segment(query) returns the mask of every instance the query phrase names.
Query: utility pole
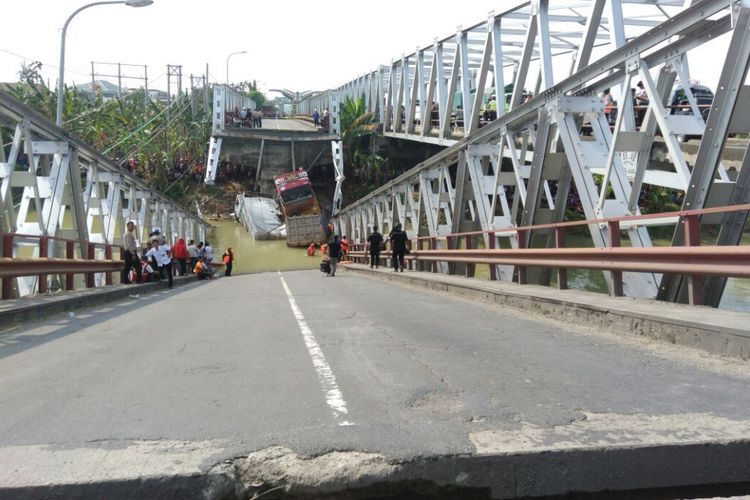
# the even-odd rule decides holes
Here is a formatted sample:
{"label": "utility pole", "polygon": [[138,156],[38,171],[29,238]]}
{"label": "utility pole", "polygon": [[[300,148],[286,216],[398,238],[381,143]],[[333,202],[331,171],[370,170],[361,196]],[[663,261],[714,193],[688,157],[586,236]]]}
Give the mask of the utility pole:
{"label": "utility pole", "polygon": [[195,75],[190,74],[190,88],[191,110],[193,117],[196,117],[198,109],[198,100],[196,95],[199,90],[203,93],[203,104],[205,109],[206,103],[205,101],[206,91],[205,89],[207,85],[206,79],[204,75],[193,76]]}
{"label": "utility pole", "polygon": [[[117,78],[118,86],[118,98],[122,97],[122,85],[123,80],[137,80],[143,82],[144,91],[147,95],[148,89],[148,80],[147,65],[106,62],[99,62],[91,61],[91,70],[92,92],[95,96],[96,77],[113,78]],[[147,103],[147,97],[144,103],[144,109]],[[116,65],[116,72],[111,71]]]}
{"label": "utility pole", "polygon": [[168,80],[167,85],[167,123],[165,129],[165,136],[168,154],[170,150],[169,137],[169,133],[168,133],[171,122],[172,86],[176,83],[177,93],[176,97],[179,98],[182,92],[182,65],[171,65],[167,64],[167,76]]}
{"label": "utility pole", "polygon": [[209,94],[209,66],[206,62],[206,70],[204,79],[205,83],[204,90],[204,102],[206,118],[209,122],[211,118],[211,108]]}

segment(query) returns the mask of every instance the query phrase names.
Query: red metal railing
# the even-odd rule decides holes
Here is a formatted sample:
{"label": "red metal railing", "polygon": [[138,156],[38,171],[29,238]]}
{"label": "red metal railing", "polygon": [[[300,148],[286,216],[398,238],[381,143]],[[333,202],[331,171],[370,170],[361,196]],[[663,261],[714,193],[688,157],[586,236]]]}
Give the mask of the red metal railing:
{"label": "red metal railing", "polygon": [[[95,274],[100,273],[105,273],[105,285],[113,284],[113,273],[121,270],[123,266],[123,260],[112,260],[113,247],[118,247],[122,258],[122,248],[114,245],[88,242],[83,243],[84,247],[83,251],[87,258],[83,259],[75,259],[75,246],[80,241],[54,237],[13,233],[0,233],[0,239],[2,243],[2,256],[0,256],[0,278],[2,278],[2,299],[10,299],[12,295],[12,280],[17,277],[38,276],[38,290],[39,294],[48,292],[48,274],[65,274],[64,290],[73,290],[75,286],[74,274],[85,274],[86,287],[94,287],[96,283]],[[39,256],[49,255],[49,244],[55,241],[65,246],[65,258],[51,258],[43,257],[35,258],[13,257],[14,243],[19,240],[27,241],[38,241]],[[104,260],[96,260],[96,249],[101,247],[104,251]]]}
{"label": "red metal railing", "polygon": [[[498,230],[465,232],[436,237],[417,237],[409,243],[415,249],[406,258],[410,269],[438,272],[438,263],[448,263],[448,274],[455,274],[455,263],[465,264],[465,276],[474,276],[476,264],[490,264],[490,280],[497,279],[495,265],[511,265],[517,267],[516,279],[519,284],[527,284],[527,268],[531,266],[557,269],[557,286],[561,289],[568,288],[567,269],[592,269],[612,272],[612,295],[623,296],[622,272],[665,273],[687,275],[690,304],[703,304],[703,276],[750,277],[750,246],[700,246],[700,217],[706,215],[750,211],[750,204],[704,209],[547,224]],[[679,220],[685,227],[684,247],[620,247],[621,224],[655,219]],[[607,224],[610,241],[606,248],[566,248],[566,232],[569,227]],[[552,248],[525,248],[531,231],[550,230],[554,232],[556,246]],[[506,249],[495,249],[495,236],[518,236],[518,248]],[[358,262],[367,262],[366,245],[354,245],[351,257]],[[478,249],[478,238],[488,236],[488,248]],[[438,242],[442,240],[446,242],[441,249]],[[393,258],[386,253],[384,257],[389,261]],[[464,248],[458,248],[463,242]]]}

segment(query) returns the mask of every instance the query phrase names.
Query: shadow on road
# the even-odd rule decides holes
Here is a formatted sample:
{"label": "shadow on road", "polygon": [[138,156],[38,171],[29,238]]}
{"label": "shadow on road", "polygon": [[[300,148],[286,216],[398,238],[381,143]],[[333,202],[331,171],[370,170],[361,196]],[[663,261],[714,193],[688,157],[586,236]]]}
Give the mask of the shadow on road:
{"label": "shadow on road", "polygon": [[[171,290],[165,289],[145,294],[138,294],[138,285],[133,285],[133,292],[129,298],[116,301],[110,303],[54,315],[34,322],[20,325],[4,333],[0,333],[0,360],[64,337],[101,322],[110,319],[130,313],[146,305],[150,305],[180,295],[207,282],[194,282]],[[33,328],[34,333],[30,332]]]}

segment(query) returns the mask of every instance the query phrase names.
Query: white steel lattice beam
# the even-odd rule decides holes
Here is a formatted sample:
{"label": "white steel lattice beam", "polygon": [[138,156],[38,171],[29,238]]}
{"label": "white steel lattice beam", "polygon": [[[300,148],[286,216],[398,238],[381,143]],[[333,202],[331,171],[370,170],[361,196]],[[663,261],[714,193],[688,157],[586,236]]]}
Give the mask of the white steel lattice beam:
{"label": "white steel lattice beam", "polygon": [[[508,229],[564,219],[569,187],[574,186],[587,219],[640,213],[642,188],[647,185],[686,190],[686,208],[720,205],[750,198],[750,190],[728,179],[719,157],[729,132],[750,132],[750,107],[742,104],[743,83],[750,58],[750,8],[739,2],[732,13],[724,0],[701,0],[684,7],[677,1],[656,2],[656,6],[671,15],[661,24],[628,18],[626,11],[630,4],[650,5],[654,3],[622,0],[595,0],[579,2],[580,11],[590,13],[589,18],[566,11],[559,3],[540,0],[507,11],[402,58],[406,63],[392,65],[390,77],[405,82],[401,99],[391,90],[384,119],[385,135],[452,145],[341,212],[345,217],[350,210],[372,213],[366,224],[386,227],[394,216],[404,223],[412,212],[413,235],[437,237],[452,231]],[[676,79],[689,80],[686,54],[731,30],[733,36],[710,115],[705,123],[693,95],[687,90],[688,109],[683,115],[670,112],[672,86]],[[507,113],[499,106],[497,120],[474,127],[480,90],[463,99],[466,125],[471,131],[457,131],[466,137],[460,141],[452,116],[456,91],[465,96],[466,68],[478,67],[477,86],[503,96],[505,82],[513,84],[513,100]],[[623,238],[632,246],[651,246],[650,228],[657,225],[675,228],[675,244],[681,243],[678,220],[656,220],[646,223],[622,225]],[[559,53],[552,39],[562,43],[561,33],[578,35],[563,38],[575,46],[571,76],[555,82],[547,62]],[[623,273],[623,292],[634,297],[655,297],[661,276],[648,273]],[[629,93],[636,78],[643,82],[650,99],[637,129]],[[607,88],[622,88],[618,116],[611,127],[598,94]],[[691,170],[676,139],[681,135],[704,136],[696,163]],[[649,160],[651,147],[659,131],[674,170],[654,169]],[[610,245],[609,227],[590,223],[592,245],[600,247]],[[407,120],[411,120],[419,109],[421,124],[392,123],[396,107],[406,105]],[[434,96],[440,120],[437,134],[427,126]],[[532,68],[539,68],[538,92],[529,99],[525,95],[528,84],[536,75]],[[605,42],[610,48],[596,63],[589,63],[593,49]],[[528,246],[554,246],[553,238],[525,238]],[[514,269],[496,269],[499,279],[512,280]],[[579,29],[561,28],[558,23],[578,23]],[[615,277],[607,276],[611,292],[616,294]],[[733,222],[725,220],[720,227],[727,235]],[[736,228],[723,241],[735,242]],[[497,236],[492,243],[497,248],[505,236]],[[641,29],[634,35],[627,30],[635,26]],[[391,199],[390,208],[379,200]],[[511,246],[519,244],[510,240],[501,243]]]}
{"label": "white steel lattice beam", "polygon": [[[0,229],[14,233],[41,236],[60,237],[77,241],[79,257],[88,258],[87,243],[119,244],[127,220],[136,219],[141,242],[152,225],[149,200],[154,199],[169,215],[189,212],[162,194],[152,190],[146,182],[131,175],[84,143],[70,136],[37,113],[0,90],[0,126],[4,131],[13,131],[13,140],[7,153],[3,147],[0,165]],[[171,242],[178,236],[195,237],[204,236],[206,223],[195,215],[186,215],[187,226],[166,224],[164,234]],[[22,247],[25,255],[41,256],[38,240],[19,237],[14,239],[13,255],[18,255]],[[15,278],[13,288],[19,297],[37,292],[37,277]],[[65,257],[65,246],[52,242],[48,248],[47,257]],[[20,197],[20,202],[15,206],[13,196]],[[99,257],[104,257],[104,250],[98,249]],[[104,275],[97,275],[96,279],[101,282]]]}

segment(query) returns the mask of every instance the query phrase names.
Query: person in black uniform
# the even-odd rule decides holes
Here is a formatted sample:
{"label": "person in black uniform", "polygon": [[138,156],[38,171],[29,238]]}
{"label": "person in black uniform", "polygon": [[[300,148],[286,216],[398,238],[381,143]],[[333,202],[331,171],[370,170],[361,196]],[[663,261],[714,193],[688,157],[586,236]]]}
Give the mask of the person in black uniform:
{"label": "person in black uniform", "polygon": [[331,268],[330,276],[334,277],[337,269],[337,265],[342,256],[341,242],[338,235],[334,235],[333,239],[329,242],[328,247],[328,253],[330,264],[330,270]]}
{"label": "person in black uniform", "polygon": [[402,225],[398,223],[390,235],[394,272],[398,272],[400,267],[402,273],[404,269],[404,258],[406,250],[406,243],[408,239],[406,232],[402,230]]}
{"label": "person in black uniform", "polygon": [[373,227],[373,231],[368,238],[368,243],[370,258],[370,267],[378,269],[379,265],[381,247],[383,243],[383,235],[377,231],[377,227]]}

